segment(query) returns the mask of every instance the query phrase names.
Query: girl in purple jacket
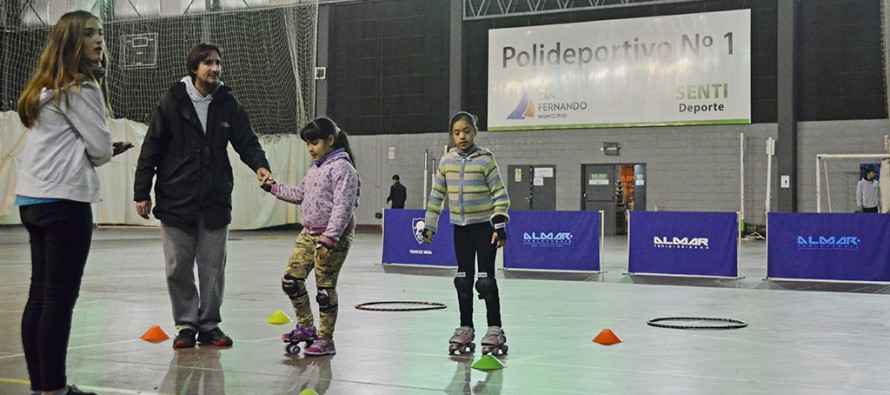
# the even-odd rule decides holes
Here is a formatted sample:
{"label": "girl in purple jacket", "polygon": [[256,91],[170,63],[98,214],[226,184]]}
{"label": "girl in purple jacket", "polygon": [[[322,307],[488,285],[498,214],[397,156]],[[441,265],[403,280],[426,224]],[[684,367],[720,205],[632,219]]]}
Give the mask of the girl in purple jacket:
{"label": "girl in purple jacket", "polygon": [[[306,142],[308,151],[314,163],[298,186],[286,185],[268,181],[261,187],[281,200],[301,205],[303,229],[297,239],[282,279],[282,288],[291,300],[297,320],[296,329],[281,336],[283,340],[292,344],[287,349],[294,354],[299,353],[298,342],[306,342],[305,355],[328,355],[337,353],[332,339],[338,311],[338,301],[336,287],[338,276],[352,243],[355,224],[354,212],[359,200],[360,181],[346,134],[330,119],[322,117],[312,121],[300,131],[301,138]],[[319,327],[315,327],[305,280],[311,270],[315,271],[317,287],[316,299],[319,309]]]}

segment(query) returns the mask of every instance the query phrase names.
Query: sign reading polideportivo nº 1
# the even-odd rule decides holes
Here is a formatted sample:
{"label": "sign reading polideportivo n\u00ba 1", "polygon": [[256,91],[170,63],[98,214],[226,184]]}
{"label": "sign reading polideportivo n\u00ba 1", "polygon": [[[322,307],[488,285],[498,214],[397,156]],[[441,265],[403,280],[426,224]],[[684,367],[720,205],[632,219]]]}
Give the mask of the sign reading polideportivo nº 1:
{"label": "sign reading polideportivo n\u00ba 1", "polygon": [[750,124],[750,10],[730,11],[489,30],[488,127],[492,131],[706,124]]}

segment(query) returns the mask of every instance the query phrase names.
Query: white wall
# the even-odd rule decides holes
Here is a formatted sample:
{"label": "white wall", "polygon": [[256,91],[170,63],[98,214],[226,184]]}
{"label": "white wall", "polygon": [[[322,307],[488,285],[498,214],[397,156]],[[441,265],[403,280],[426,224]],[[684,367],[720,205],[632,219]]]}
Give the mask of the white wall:
{"label": "white wall", "polygon": [[[740,206],[739,154],[741,133],[745,133],[745,210],[748,223],[763,223],[766,182],[766,137],[777,137],[777,126],[773,124],[638,128],[480,133],[477,141],[494,152],[503,173],[510,164],[552,164],[557,166],[556,210],[579,210],[581,198],[581,164],[645,163],[647,167],[647,206],[650,210],[657,205],[662,211],[738,211]],[[363,182],[362,202],[358,212],[358,224],[380,224],[373,214],[384,208],[392,174],[399,174],[408,191],[407,208],[423,208],[423,154],[426,149],[438,159],[448,138],[445,125],[441,134],[354,136],[350,138]],[[800,212],[815,212],[815,155],[821,153],[866,154],[883,153],[883,135],[890,133],[890,120],[861,120],[857,121],[807,122],[799,124],[798,205]],[[600,149],[604,142],[617,142],[621,144],[620,156],[605,156]],[[776,163],[783,158],[773,157],[772,206],[776,207],[777,176]],[[388,159],[389,147],[395,147],[395,159]],[[855,191],[847,191],[850,199]]]}
{"label": "white wall", "polygon": [[[766,171],[765,139],[776,136],[776,124],[544,131],[480,133],[476,141],[494,152],[502,171],[512,164],[551,164],[557,167],[556,210],[580,210],[581,164],[645,163],[647,167],[647,207],[667,211],[738,211],[740,206],[739,157],[740,133],[745,132],[745,206],[747,223],[763,223]],[[408,191],[407,208],[423,209],[424,185],[424,152],[429,151],[431,174],[448,141],[448,134],[443,133],[369,136],[349,136],[363,184],[362,197],[357,216],[359,225],[381,225],[374,215],[385,207],[392,175],[399,174]],[[815,212],[815,155],[823,153],[848,154],[883,154],[883,139],[890,129],[889,120],[861,120],[856,121],[808,122],[799,124],[798,205],[800,212]],[[232,161],[236,174],[233,230],[298,222],[298,207],[277,201],[258,191],[250,171],[233,156]],[[139,148],[129,152],[123,167],[102,169],[103,203],[96,205],[97,223],[156,225],[151,221],[142,221],[132,211],[132,177]],[[262,140],[277,180],[291,183],[299,182],[308,165],[304,144],[293,136],[263,136]],[[0,203],[0,224],[19,223],[9,197],[14,195],[15,143],[11,117],[0,117],[0,151],[5,161],[0,169]],[[600,149],[604,141],[621,143],[620,156],[605,156]],[[777,189],[776,157],[773,163],[773,208]],[[854,191],[832,191],[852,199]],[[124,138],[134,130],[123,129],[118,133]],[[394,159],[389,159],[390,146],[394,149]]]}

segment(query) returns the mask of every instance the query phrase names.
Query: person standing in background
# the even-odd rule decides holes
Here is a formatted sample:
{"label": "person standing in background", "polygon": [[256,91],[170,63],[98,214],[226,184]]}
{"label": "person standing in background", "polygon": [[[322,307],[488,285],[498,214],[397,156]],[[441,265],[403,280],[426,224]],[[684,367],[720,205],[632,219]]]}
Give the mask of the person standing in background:
{"label": "person standing in background", "polygon": [[392,202],[391,209],[404,209],[407,196],[406,189],[404,185],[400,183],[400,178],[398,174],[392,176],[392,184],[390,190],[389,196],[387,198],[387,202]]}
{"label": "person standing in background", "polygon": [[856,190],[856,201],[860,212],[865,213],[879,213],[882,205],[881,200],[880,187],[879,183],[875,178],[876,173],[874,169],[868,168],[865,177],[858,182]]}

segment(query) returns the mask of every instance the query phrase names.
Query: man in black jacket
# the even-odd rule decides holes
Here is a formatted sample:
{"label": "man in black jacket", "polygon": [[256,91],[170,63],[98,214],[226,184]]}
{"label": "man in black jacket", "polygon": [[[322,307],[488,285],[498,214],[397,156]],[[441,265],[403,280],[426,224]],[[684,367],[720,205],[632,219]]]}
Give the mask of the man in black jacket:
{"label": "man in black jacket", "polygon": [[[192,348],[198,342],[220,346],[232,346],[232,340],[218,327],[223,296],[228,226],[231,221],[233,175],[226,148],[230,142],[241,160],[254,171],[261,183],[272,178],[265,154],[243,108],[219,79],[221,72],[221,49],[211,44],[199,44],[189,51],[186,60],[189,75],[177,83],[160,99],[142,146],[135,175],[134,198],[138,214],[147,219],[152,211],[151,191],[153,179],[156,175],[154,215],[160,220],[166,265],[167,282],[175,323],[180,328],[172,348]],[[196,286],[193,271],[197,263],[200,292]]]}
{"label": "man in black jacket", "polygon": [[399,175],[393,175],[392,180],[393,183],[390,189],[390,193],[386,201],[388,202],[392,201],[391,209],[404,209],[407,196],[406,188],[400,183],[400,179]]}

